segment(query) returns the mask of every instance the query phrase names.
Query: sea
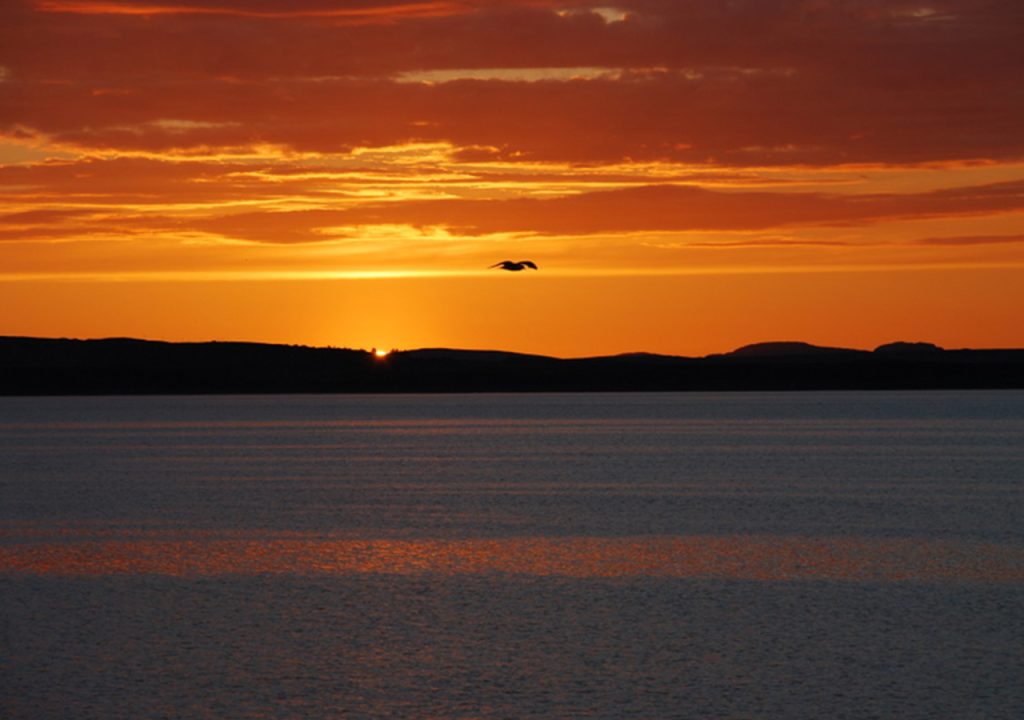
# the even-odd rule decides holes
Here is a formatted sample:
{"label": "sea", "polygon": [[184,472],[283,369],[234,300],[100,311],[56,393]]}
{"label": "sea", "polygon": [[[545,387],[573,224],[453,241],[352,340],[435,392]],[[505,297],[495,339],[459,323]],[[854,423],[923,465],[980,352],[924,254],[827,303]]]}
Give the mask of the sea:
{"label": "sea", "polygon": [[0,398],[0,717],[10,720],[308,718],[632,718],[1017,720],[1024,717],[1024,391],[338,395]]}

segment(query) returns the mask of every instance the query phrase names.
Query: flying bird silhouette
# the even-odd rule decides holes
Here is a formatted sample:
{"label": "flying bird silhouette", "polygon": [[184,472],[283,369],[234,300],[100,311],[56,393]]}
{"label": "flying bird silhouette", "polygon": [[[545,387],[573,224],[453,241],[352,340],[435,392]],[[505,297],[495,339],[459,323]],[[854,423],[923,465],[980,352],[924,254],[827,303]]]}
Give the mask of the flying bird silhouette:
{"label": "flying bird silhouette", "polygon": [[529,260],[515,261],[505,260],[488,267],[493,268],[501,267],[501,269],[509,271],[520,271],[528,267],[535,270],[537,269],[537,265],[533,262]]}

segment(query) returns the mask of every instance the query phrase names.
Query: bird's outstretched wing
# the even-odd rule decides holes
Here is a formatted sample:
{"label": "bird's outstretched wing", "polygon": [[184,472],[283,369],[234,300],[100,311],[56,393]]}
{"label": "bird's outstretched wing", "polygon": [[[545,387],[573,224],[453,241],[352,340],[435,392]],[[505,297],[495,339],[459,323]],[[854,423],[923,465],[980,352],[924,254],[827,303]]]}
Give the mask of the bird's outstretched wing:
{"label": "bird's outstretched wing", "polygon": [[513,264],[511,260],[506,260],[494,264],[490,266],[488,268],[504,267],[508,265]]}
{"label": "bird's outstretched wing", "polygon": [[538,269],[537,265],[533,261],[527,260],[521,260],[517,264],[534,269]]}

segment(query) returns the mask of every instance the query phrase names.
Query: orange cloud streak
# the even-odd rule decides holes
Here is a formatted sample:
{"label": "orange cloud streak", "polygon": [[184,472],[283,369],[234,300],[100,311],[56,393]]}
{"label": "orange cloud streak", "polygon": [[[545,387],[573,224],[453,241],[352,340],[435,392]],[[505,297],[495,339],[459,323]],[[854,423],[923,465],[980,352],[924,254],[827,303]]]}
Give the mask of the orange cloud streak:
{"label": "orange cloud streak", "polygon": [[261,9],[244,5],[235,7],[224,4],[161,4],[122,2],[100,2],[92,0],[35,0],[36,8],[45,12],[91,15],[119,15],[142,16],[177,15],[225,15],[243,17],[279,19],[292,18],[314,18],[351,19],[369,21],[416,17],[435,17],[452,14],[463,10],[458,2],[415,2],[340,8],[332,4],[314,3],[312,7],[303,7],[296,2],[289,9]]}

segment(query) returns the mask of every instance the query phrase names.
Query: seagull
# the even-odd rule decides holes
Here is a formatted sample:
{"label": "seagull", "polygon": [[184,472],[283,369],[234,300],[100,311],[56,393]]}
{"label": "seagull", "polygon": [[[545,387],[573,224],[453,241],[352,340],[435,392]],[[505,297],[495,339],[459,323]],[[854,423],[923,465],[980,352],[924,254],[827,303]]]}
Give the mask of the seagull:
{"label": "seagull", "polygon": [[505,260],[488,267],[493,268],[499,267],[504,270],[511,271],[520,271],[528,267],[535,270],[537,269],[537,265],[533,262],[529,260],[525,260],[514,262],[509,260]]}

